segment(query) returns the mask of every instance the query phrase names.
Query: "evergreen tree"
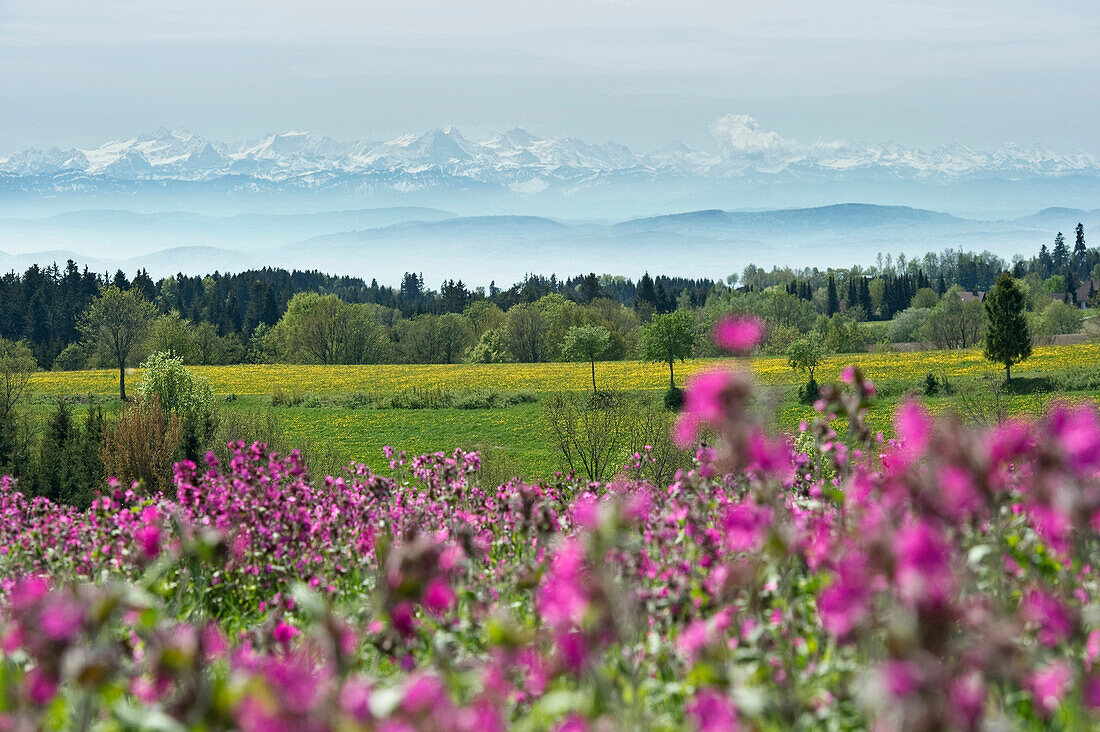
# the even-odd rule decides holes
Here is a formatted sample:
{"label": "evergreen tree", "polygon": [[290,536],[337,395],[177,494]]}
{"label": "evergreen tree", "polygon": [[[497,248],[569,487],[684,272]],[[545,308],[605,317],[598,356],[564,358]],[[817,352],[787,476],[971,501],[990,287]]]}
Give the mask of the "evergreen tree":
{"label": "evergreen tree", "polygon": [[601,296],[602,290],[599,280],[594,273],[590,273],[582,279],[579,295],[582,303],[589,303]]}
{"label": "evergreen tree", "polygon": [[71,408],[66,400],[59,398],[56,410],[49,420],[41,441],[35,485],[36,494],[48,498],[52,501],[59,502],[61,498],[64,479],[72,480],[72,475],[65,475],[71,468],[72,458],[71,451],[72,443],[79,438],[79,429],[73,422]]}
{"label": "evergreen tree", "polygon": [[868,281],[866,277],[860,277],[860,286],[859,303],[864,310],[868,317],[870,317],[873,311],[873,306]]}
{"label": "evergreen tree", "polygon": [[156,286],[146,270],[143,268],[137,273],[130,286],[141,293],[145,298],[151,302],[156,301]]}
{"label": "evergreen tree", "polygon": [[1089,273],[1084,271],[1085,264],[1087,260],[1087,250],[1084,233],[1083,225],[1078,222],[1075,232],[1075,243],[1072,256],[1072,265],[1076,273],[1080,277],[1087,277]]}
{"label": "evergreen tree", "polygon": [[1039,271],[1040,277],[1044,279],[1050,277],[1053,272],[1053,261],[1046,244],[1043,244],[1037,258],[1037,264]]}
{"label": "evergreen tree", "polygon": [[1051,255],[1054,272],[1061,273],[1065,270],[1069,263],[1069,252],[1065,243],[1064,235],[1059,231],[1056,236],[1054,246]]}
{"label": "evergreen tree", "polygon": [[840,308],[838,293],[834,276],[830,274],[827,283],[826,310],[826,315],[830,317],[839,312]]}
{"label": "evergreen tree", "polygon": [[1064,301],[1073,305],[1077,305],[1077,301],[1076,297],[1078,288],[1080,284],[1072,269],[1067,269],[1065,276],[1066,285]]}
{"label": "evergreen tree", "polygon": [[984,353],[987,360],[1004,365],[1006,370],[1006,382],[1011,380],[1011,366],[1031,356],[1032,349],[1031,338],[1025,312],[1026,296],[1019,284],[1007,273],[1002,273],[986,297],[985,304],[987,324]]}
{"label": "evergreen tree", "polygon": [[111,284],[121,290],[126,290],[130,288],[130,283],[126,277],[125,273],[120,269],[116,271],[116,272],[111,282]]}
{"label": "evergreen tree", "polygon": [[657,309],[657,299],[656,292],[653,280],[647,270],[639,281],[636,289],[635,300],[635,309],[645,309],[647,304],[652,312]]}

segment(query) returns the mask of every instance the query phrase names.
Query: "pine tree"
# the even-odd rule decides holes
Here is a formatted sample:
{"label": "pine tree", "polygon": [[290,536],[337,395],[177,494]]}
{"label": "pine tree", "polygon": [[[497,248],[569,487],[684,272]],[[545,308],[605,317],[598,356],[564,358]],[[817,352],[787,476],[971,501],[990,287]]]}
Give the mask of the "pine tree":
{"label": "pine tree", "polygon": [[1079,277],[1084,277],[1089,274],[1083,271],[1087,258],[1087,250],[1084,233],[1083,225],[1078,222],[1075,232],[1075,243],[1072,256],[1072,265]]}
{"label": "pine tree", "polygon": [[74,440],[79,438],[79,429],[72,419],[72,411],[67,401],[59,398],[56,411],[50,419],[41,441],[36,480],[36,494],[56,502],[60,500],[66,471],[71,464],[71,446]]}
{"label": "pine tree", "polygon": [[1031,356],[1031,338],[1025,313],[1026,296],[1016,281],[1007,273],[1002,273],[986,297],[985,304],[987,324],[984,353],[987,360],[1004,365],[1006,370],[1006,382],[1011,381],[1011,366]]}
{"label": "pine tree", "polygon": [[1062,232],[1058,232],[1055,240],[1054,247],[1051,254],[1053,267],[1055,272],[1060,273],[1064,271],[1069,262],[1069,253]]}
{"label": "pine tree", "polygon": [[1053,261],[1046,244],[1042,244],[1037,260],[1038,263],[1040,276],[1045,279],[1051,276],[1053,268]]}

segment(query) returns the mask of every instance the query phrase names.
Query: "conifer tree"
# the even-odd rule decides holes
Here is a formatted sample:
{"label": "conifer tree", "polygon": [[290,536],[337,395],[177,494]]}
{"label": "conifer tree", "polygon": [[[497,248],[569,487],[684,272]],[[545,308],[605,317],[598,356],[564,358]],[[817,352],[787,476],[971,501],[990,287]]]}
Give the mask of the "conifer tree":
{"label": "conifer tree", "polygon": [[1072,256],[1072,265],[1079,276],[1086,277],[1088,273],[1082,271],[1085,265],[1087,258],[1087,250],[1084,233],[1083,225],[1078,222],[1075,232],[1075,243]]}
{"label": "conifer tree", "polygon": [[1060,273],[1066,268],[1069,262],[1069,253],[1062,232],[1058,232],[1055,241],[1053,249],[1051,254],[1054,271]]}
{"label": "conifer tree", "polygon": [[837,288],[834,276],[830,274],[828,278],[827,287],[826,314],[830,317],[839,312],[840,308]]}

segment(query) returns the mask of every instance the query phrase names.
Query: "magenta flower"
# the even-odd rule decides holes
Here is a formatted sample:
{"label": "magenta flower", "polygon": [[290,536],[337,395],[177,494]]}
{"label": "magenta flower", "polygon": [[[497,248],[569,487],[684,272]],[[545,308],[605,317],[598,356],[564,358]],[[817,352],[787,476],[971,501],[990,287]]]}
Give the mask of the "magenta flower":
{"label": "magenta flower", "polygon": [[837,574],[833,583],[819,593],[817,600],[818,610],[826,630],[838,637],[842,638],[846,636],[868,616],[871,592],[868,585],[870,578],[866,576],[866,560],[862,555],[849,553],[839,562]]}
{"label": "magenta flower", "polygon": [[912,661],[890,660],[882,664],[881,671],[887,689],[892,696],[898,699],[905,699],[914,694],[920,688],[920,668]]}
{"label": "magenta flower", "polygon": [[725,416],[725,393],[731,384],[732,376],[728,371],[717,370],[695,375],[687,380],[683,409],[673,430],[673,437],[677,444],[683,448],[690,447],[696,438],[699,427],[706,424],[718,424]]}
{"label": "magenta flower", "polygon": [[934,423],[932,417],[924,407],[915,401],[908,401],[899,407],[895,415],[894,422],[895,431],[901,444],[902,450],[908,453],[914,458],[918,457],[924,453],[930,443]]}
{"label": "magenta flower", "polygon": [[676,642],[679,649],[689,660],[693,661],[699,651],[710,642],[710,632],[706,621],[699,619],[695,619],[680,634]]}
{"label": "magenta flower", "polygon": [[1031,675],[1028,681],[1028,685],[1035,697],[1038,706],[1047,713],[1051,713],[1057,709],[1069,688],[1072,681],[1072,672],[1068,664],[1063,661],[1056,661]]}
{"label": "magenta flower", "polygon": [[739,728],[734,704],[728,697],[710,689],[704,689],[697,692],[687,708],[688,715],[695,723],[696,728],[701,732],[736,732]]}
{"label": "magenta flower", "polygon": [[283,621],[278,622],[273,630],[273,639],[280,644],[284,646],[288,645],[292,639],[300,634],[299,629]]}
{"label": "magenta flower", "polygon": [[46,705],[54,696],[57,692],[58,686],[57,682],[37,668],[33,668],[28,672],[23,681],[24,690],[31,701],[40,706]]}
{"label": "magenta flower", "polygon": [[1025,593],[1021,602],[1021,614],[1027,621],[1037,625],[1037,635],[1041,643],[1052,648],[1070,637],[1073,629],[1073,620],[1063,604],[1049,594],[1037,589],[1032,589]]}
{"label": "magenta flower", "polygon": [[340,691],[339,699],[340,707],[359,723],[365,723],[371,720],[372,716],[369,705],[371,694],[371,688],[365,681],[353,678],[345,683]]}
{"label": "magenta flower", "polygon": [[983,713],[987,691],[986,685],[980,674],[976,672],[971,672],[953,680],[950,687],[949,696],[950,709],[960,728],[973,729]]}
{"label": "magenta flower", "polygon": [[1082,471],[1086,471],[1100,466],[1100,420],[1094,407],[1072,407],[1063,405],[1054,409],[1051,414],[1049,428],[1052,435],[1075,469]]}
{"label": "magenta flower", "polygon": [[583,588],[583,550],[576,540],[570,538],[559,547],[550,564],[549,571],[538,597],[538,609],[546,623],[553,628],[566,628],[580,623],[588,606],[588,598]]}
{"label": "magenta flower", "polygon": [[42,630],[48,638],[58,641],[71,641],[79,634],[84,622],[84,612],[82,607],[66,596],[53,596],[44,607],[40,620]]}
{"label": "magenta flower", "polygon": [[445,698],[445,691],[442,682],[434,676],[420,676],[415,678],[406,686],[401,705],[402,710],[414,714],[434,706]]}
{"label": "magenta flower", "polygon": [[897,531],[894,539],[896,556],[895,578],[901,597],[913,602],[943,602],[954,589],[954,580],[950,565],[950,548],[940,532],[927,521],[920,520]]}
{"label": "magenta flower", "polygon": [[561,655],[561,659],[569,670],[575,673],[580,673],[588,662],[589,654],[588,641],[584,634],[578,631],[561,631],[555,634],[555,642]]}
{"label": "magenta flower", "polygon": [[445,614],[453,605],[456,599],[455,593],[446,582],[438,578],[433,578],[425,590],[422,600],[423,604],[429,611],[438,616]]}
{"label": "magenta flower", "polygon": [[573,713],[559,725],[555,728],[555,732],[586,732],[590,729],[588,723],[579,714]]}
{"label": "magenta flower", "polygon": [[734,315],[722,319],[715,325],[712,336],[715,343],[726,350],[736,353],[746,353],[762,341],[764,334],[764,324],[760,319],[752,315]]}
{"label": "magenta flower", "polygon": [[762,545],[772,524],[772,510],[766,506],[761,506],[748,502],[743,502],[729,507],[723,518],[723,527],[728,548],[734,553],[757,551]]}

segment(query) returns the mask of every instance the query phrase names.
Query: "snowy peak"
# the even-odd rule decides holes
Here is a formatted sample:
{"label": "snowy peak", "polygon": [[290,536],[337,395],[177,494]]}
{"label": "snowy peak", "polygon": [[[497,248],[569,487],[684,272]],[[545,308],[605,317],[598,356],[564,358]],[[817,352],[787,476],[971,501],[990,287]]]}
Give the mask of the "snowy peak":
{"label": "snowy peak", "polygon": [[0,159],[0,175],[27,177],[81,173],[124,180],[213,180],[234,174],[268,182],[295,181],[297,185],[327,185],[338,180],[364,181],[398,191],[462,180],[503,186],[525,196],[551,188],[578,190],[610,177],[725,179],[785,176],[801,180],[869,178],[876,179],[931,181],[991,176],[1013,179],[1084,174],[1100,175],[1100,164],[1088,152],[1057,153],[1041,145],[1005,144],[993,151],[981,151],[957,143],[926,151],[894,143],[860,143],[843,140],[801,141],[766,129],[749,115],[733,114],[717,119],[709,128],[716,143],[709,149],[694,149],[677,142],[651,153],[640,153],[613,142],[597,144],[574,138],[542,138],[518,127],[475,142],[451,126],[380,142],[364,139],[346,143],[308,131],[290,131],[236,144],[209,140],[187,130],[167,128],[87,149],[25,150]]}

